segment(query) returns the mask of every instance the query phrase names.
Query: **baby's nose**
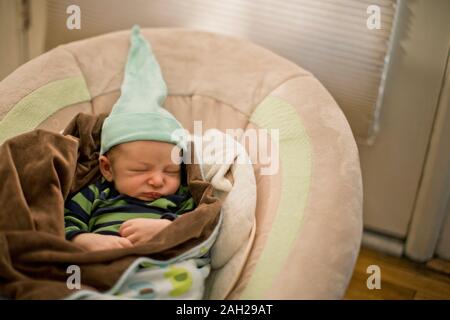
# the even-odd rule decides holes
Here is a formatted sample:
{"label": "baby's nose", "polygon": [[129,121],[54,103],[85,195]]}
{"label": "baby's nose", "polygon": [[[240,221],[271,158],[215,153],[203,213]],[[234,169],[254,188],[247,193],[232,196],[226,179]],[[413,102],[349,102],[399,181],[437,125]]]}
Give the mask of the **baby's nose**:
{"label": "baby's nose", "polygon": [[149,184],[155,187],[159,187],[163,185],[163,179],[162,175],[158,174],[153,174],[148,180],[148,184]]}

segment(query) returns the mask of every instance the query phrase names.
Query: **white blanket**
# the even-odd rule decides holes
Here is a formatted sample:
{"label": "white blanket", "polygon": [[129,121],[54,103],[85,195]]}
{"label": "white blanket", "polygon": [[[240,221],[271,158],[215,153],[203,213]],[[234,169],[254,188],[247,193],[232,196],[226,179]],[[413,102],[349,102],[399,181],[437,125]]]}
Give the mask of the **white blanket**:
{"label": "white blanket", "polygon": [[[230,136],[218,130],[210,129],[200,138],[194,139],[197,152],[196,157],[200,163],[204,179],[211,182],[216,190],[216,195],[224,200],[222,208],[223,220],[218,237],[211,251],[211,263],[212,271],[208,280],[206,299],[221,299],[225,298],[237,281],[253,243],[255,233],[256,185],[253,167],[244,147]],[[234,181],[233,186],[225,176],[231,167]]]}

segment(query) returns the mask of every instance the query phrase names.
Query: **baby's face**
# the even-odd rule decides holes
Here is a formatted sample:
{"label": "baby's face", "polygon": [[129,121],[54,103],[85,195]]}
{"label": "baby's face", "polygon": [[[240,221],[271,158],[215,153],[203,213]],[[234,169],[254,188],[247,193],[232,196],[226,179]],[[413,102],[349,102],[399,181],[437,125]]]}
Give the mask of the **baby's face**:
{"label": "baby's face", "polygon": [[154,200],[160,197],[176,193],[180,185],[181,173],[180,165],[173,162],[171,157],[173,148],[176,148],[176,154],[179,154],[180,149],[172,144],[163,142],[151,141],[135,141],[122,144],[115,147],[105,156],[100,156],[100,168],[103,175],[108,181],[113,181],[118,192],[126,195],[146,201]]}

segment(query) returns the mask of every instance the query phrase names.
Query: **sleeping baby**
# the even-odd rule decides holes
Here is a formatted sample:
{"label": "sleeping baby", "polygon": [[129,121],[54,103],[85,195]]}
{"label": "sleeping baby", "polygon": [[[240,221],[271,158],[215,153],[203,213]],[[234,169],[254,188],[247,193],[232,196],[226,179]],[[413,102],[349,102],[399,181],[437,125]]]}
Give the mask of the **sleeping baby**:
{"label": "sleeping baby", "polygon": [[194,209],[194,203],[185,184],[181,184],[182,174],[185,181],[185,175],[181,164],[174,163],[171,158],[173,148],[179,148],[166,142],[140,140],[121,144],[114,147],[99,158],[99,164],[102,177],[92,184],[84,188],[66,201],[65,208],[65,226],[66,238],[88,250],[100,250],[129,247],[147,242],[180,214]]}
{"label": "sleeping baby", "polygon": [[149,44],[141,35],[138,27],[134,27],[131,36],[131,47],[129,52],[119,99],[114,105],[110,114],[105,120],[102,127],[99,163],[101,178],[66,199],[64,216],[66,238],[90,251],[130,247],[148,242],[154,235],[166,227],[181,214],[194,209],[195,205],[187,187],[184,166],[181,159],[187,140],[182,126],[173,115],[161,107],[167,96],[167,88],[158,65]]}

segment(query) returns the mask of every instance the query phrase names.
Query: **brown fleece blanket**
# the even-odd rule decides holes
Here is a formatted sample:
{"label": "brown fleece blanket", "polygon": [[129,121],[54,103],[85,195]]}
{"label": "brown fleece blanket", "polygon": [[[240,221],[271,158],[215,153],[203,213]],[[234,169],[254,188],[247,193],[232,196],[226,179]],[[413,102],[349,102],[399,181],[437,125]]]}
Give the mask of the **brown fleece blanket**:
{"label": "brown fleece blanket", "polygon": [[69,125],[63,135],[42,130],[37,130],[18,136],[7,141],[0,147],[0,206],[0,296],[18,299],[61,299],[75,292],[66,287],[68,265],[76,264],[81,268],[81,288],[102,291],[108,290],[135,259],[144,256],[162,260],[172,258],[206,240],[212,232],[219,220],[221,201],[213,195],[213,188],[209,183],[202,180],[198,164],[186,165],[189,189],[197,206],[195,210],[181,216],[155,236],[149,243],[131,248],[92,252],[88,252],[69,241],[65,240],[64,225],[64,201],[70,193],[75,192],[100,176],[97,162],[101,129],[105,115],[98,116],[79,114]]}

